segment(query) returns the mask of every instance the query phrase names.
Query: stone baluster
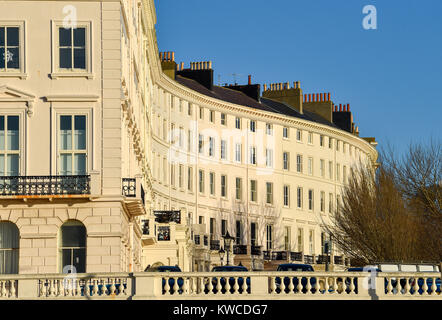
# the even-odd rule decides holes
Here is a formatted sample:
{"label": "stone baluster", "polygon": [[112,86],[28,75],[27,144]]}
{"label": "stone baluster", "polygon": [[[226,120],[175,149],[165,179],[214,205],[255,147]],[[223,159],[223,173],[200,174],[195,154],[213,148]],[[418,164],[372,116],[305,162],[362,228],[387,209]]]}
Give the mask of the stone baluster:
{"label": "stone baluster", "polygon": [[[75,295],[76,296],[81,296],[81,292],[80,279],[75,279],[76,286]],[[86,286],[85,284],[84,289],[86,292]]]}
{"label": "stone baluster", "polygon": [[197,290],[197,281],[200,279],[197,277],[191,277],[191,293],[192,295],[196,295],[198,293]]}
{"label": "stone baluster", "polygon": [[216,277],[217,284],[216,285],[217,294],[221,294],[221,292],[220,292],[222,287],[221,286],[221,282],[220,284],[221,280],[221,277]]}
{"label": "stone baluster", "polygon": [[404,289],[404,294],[407,295],[411,295],[410,290],[410,286],[409,282],[413,279],[406,277],[405,279],[406,281]]}
{"label": "stone baluster", "polygon": [[288,290],[289,292],[287,293],[292,294],[293,294],[294,286],[293,281],[293,277],[290,277],[289,280]]}
{"label": "stone baluster", "polygon": [[298,294],[302,294],[302,291],[303,287],[301,281],[302,278],[299,277],[295,277],[295,278],[297,281],[297,288],[296,286],[297,292]]}
{"label": "stone baluster", "polygon": [[113,278],[111,279],[110,280],[110,284],[111,284],[109,292],[109,295],[116,295],[116,286],[115,284],[116,280],[117,279]]}
{"label": "stone baluster", "polygon": [[120,279],[120,283],[121,287],[120,294],[126,296],[127,294],[127,278],[125,279]]}
{"label": "stone baluster", "polygon": [[207,286],[208,292],[209,295],[213,294],[213,288],[212,279],[214,278],[208,278],[208,282]]}
{"label": "stone baluster", "polygon": [[325,292],[324,290],[324,294],[329,294],[329,279],[330,279],[329,277],[325,277],[324,288]]}
{"label": "stone baluster", "polygon": [[178,283],[178,277],[173,277],[174,281],[173,284],[174,282],[173,287],[173,293],[174,295],[178,295],[179,294],[178,290],[180,289]]}
{"label": "stone baluster", "polygon": [[0,293],[0,297],[6,297],[7,293],[6,288],[6,281],[0,281],[1,292]]}
{"label": "stone baluster", "polygon": [[10,280],[10,297],[11,297],[15,298],[16,297],[16,293],[15,280]]}
{"label": "stone baluster", "polygon": [[[225,278],[226,284],[225,282],[225,286],[226,294],[230,294],[230,292],[231,286],[229,282],[230,282],[230,278]],[[236,277],[233,277],[234,281],[236,281]]]}
{"label": "stone baluster", "polygon": [[354,284],[355,278],[357,282],[357,278],[355,277],[350,277],[349,292],[350,295],[354,295],[355,293],[355,286]]}
{"label": "stone baluster", "polygon": [[102,296],[106,296],[108,294],[107,283],[108,281],[106,279],[102,279],[101,282],[102,286],[101,290],[101,294]]}
{"label": "stone baluster", "polygon": [[275,281],[276,277],[272,276],[270,278],[270,294],[275,294],[276,292],[276,291],[275,288],[276,290]]}
{"label": "stone baluster", "polygon": [[310,281],[311,277],[306,277],[307,282],[306,285],[306,290],[307,290],[306,294],[309,295],[311,294],[311,291],[312,287]]}
{"label": "stone baluster", "polygon": [[247,279],[251,279],[249,278],[246,277],[246,279],[245,277],[241,287],[242,289],[242,294],[246,294],[248,293],[247,290]]}
{"label": "stone baluster", "polygon": [[414,295],[418,296],[419,294],[419,287],[418,282],[419,278],[414,278],[413,285],[412,287],[414,292],[413,295]]}
{"label": "stone baluster", "polygon": [[328,293],[331,294],[336,294],[336,284],[335,286],[337,279],[336,277],[331,277],[330,280],[331,280],[331,284],[329,288],[330,289],[332,290]]}
{"label": "stone baluster", "polygon": [[436,282],[436,279],[438,278],[434,277],[432,279],[431,291],[430,295],[434,295],[438,294],[436,292],[437,289]]}
{"label": "stone baluster", "polygon": [[392,294],[392,289],[391,278],[389,277],[387,277],[387,289],[386,287],[387,291],[386,294],[388,295]]}
{"label": "stone baluster", "polygon": [[423,291],[423,295],[429,295],[428,290],[429,289],[427,283],[427,278],[425,277],[423,277],[423,284],[422,289]]}
{"label": "stone baluster", "polygon": [[[239,293],[239,288],[240,290],[239,283],[239,278],[234,278],[233,293],[235,294]],[[244,278],[243,285],[246,281],[246,278]]]}
{"label": "stone baluster", "polygon": [[182,292],[182,295],[187,295],[185,296],[189,295],[189,288],[190,278],[186,277],[185,278],[181,278],[183,279],[183,283],[181,288]]}
{"label": "stone baluster", "polygon": [[98,280],[94,280],[93,283],[94,283],[93,287],[93,291],[92,296],[97,296],[98,294],[99,289],[98,286]]}
{"label": "stone baluster", "polygon": [[163,278],[165,281],[164,289],[165,291],[165,295],[170,295],[170,290],[169,279],[170,278],[167,277]]}
{"label": "stone baluster", "polygon": [[49,296],[54,297],[55,295],[55,279],[51,280],[49,280],[48,283],[50,285]]}

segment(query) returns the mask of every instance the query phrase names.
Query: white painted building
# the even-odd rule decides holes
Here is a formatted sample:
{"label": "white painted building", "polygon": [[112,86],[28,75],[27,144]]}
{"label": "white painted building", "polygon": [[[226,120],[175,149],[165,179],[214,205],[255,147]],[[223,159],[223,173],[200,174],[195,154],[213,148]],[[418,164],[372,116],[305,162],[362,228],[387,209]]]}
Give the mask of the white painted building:
{"label": "white painted building", "polygon": [[[184,271],[204,271],[221,262],[218,253],[225,232],[235,237],[234,262],[258,269],[266,267],[264,261],[286,253],[287,260],[302,255],[305,261],[322,254],[324,238],[321,224],[329,221],[351,167],[360,160],[375,165],[377,157],[374,139],[359,138],[350,110],[338,111],[328,96],[304,96],[298,82],[291,90],[286,84],[273,84],[259,97],[237,91],[256,88],[252,85],[225,88],[214,86],[211,62],[194,63],[187,69],[175,64],[173,54],[158,52],[155,29],[156,17],[153,0],[93,1],[7,1],[0,2],[0,204],[0,273],[59,273],[68,265],[74,265],[81,272],[121,272],[140,271],[153,264],[179,265]],[[156,211],[181,211],[177,215],[162,222]]]}

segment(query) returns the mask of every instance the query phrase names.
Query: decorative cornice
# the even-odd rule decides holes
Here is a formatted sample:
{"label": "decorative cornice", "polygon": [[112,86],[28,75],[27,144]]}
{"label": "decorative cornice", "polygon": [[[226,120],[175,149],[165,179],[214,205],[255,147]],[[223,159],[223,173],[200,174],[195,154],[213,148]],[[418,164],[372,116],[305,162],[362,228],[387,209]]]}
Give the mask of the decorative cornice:
{"label": "decorative cornice", "polygon": [[95,95],[50,95],[52,96],[48,96],[44,97],[46,101],[51,102],[97,102],[100,98],[99,96]]}
{"label": "decorative cornice", "polygon": [[33,110],[35,98],[35,96],[25,92],[6,85],[2,85],[4,86],[0,86],[0,94],[6,95],[7,96],[0,97],[0,102],[25,102],[27,105],[27,112],[28,116],[32,116],[33,114]]}

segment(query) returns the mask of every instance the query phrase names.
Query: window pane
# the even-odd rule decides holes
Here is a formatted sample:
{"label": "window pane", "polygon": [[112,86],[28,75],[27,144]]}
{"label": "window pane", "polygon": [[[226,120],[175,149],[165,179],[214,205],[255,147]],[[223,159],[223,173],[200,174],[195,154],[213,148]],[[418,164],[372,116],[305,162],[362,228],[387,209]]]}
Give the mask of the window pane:
{"label": "window pane", "polygon": [[86,69],[86,66],[85,49],[74,49],[74,68],[79,69]]}
{"label": "window pane", "polygon": [[12,155],[7,155],[7,168],[6,175],[9,176],[18,176],[19,174],[19,156],[18,154],[14,154]]}
{"label": "window pane", "polygon": [[74,161],[75,170],[74,174],[77,175],[86,175],[86,155],[84,154],[75,154],[75,163]]}
{"label": "window pane", "polygon": [[7,66],[7,68],[15,69],[19,69],[19,62],[20,58],[19,53],[19,48],[10,48],[8,47],[5,58],[6,58]]}
{"label": "window pane", "polygon": [[77,28],[75,29],[74,30],[74,46],[78,47],[79,46],[85,46],[85,28]]}
{"label": "window pane", "polygon": [[75,124],[74,141],[74,145],[76,150],[85,150],[86,148],[86,116],[75,116]]}
{"label": "window pane", "polygon": [[4,154],[0,154],[0,175],[4,176],[5,174],[5,156]]}
{"label": "window pane", "polygon": [[60,157],[60,174],[63,175],[72,175],[72,155],[70,154],[61,154]]}
{"label": "window pane", "polygon": [[60,68],[72,68],[72,52],[70,48],[65,49],[61,48],[60,51]]}
{"label": "window pane", "polygon": [[0,150],[4,150],[5,148],[5,118],[4,116],[0,116]]}
{"label": "window pane", "polygon": [[5,29],[4,27],[0,27],[0,46],[4,46],[5,44]]}
{"label": "window pane", "polygon": [[8,129],[7,134],[7,142],[8,150],[19,150],[19,117],[17,116],[8,116],[7,119],[7,125]]}
{"label": "window pane", "polygon": [[73,252],[73,264],[76,269],[76,272],[79,273],[85,273],[86,271],[86,249],[82,248],[83,249],[74,249]]}
{"label": "window pane", "polygon": [[19,28],[17,27],[8,27],[7,30],[7,46],[19,46]]}
{"label": "window pane", "polygon": [[61,116],[60,119],[60,146],[61,150],[71,150],[72,148],[72,117],[70,116]]}
{"label": "window pane", "polygon": [[63,248],[70,247],[85,247],[86,245],[86,229],[84,226],[80,225],[64,225],[61,227],[62,241],[62,246]]}
{"label": "window pane", "polygon": [[0,47],[0,69],[4,69],[5,67],[5,49]]}
{"label": "window pane", "polygon": [[65,46],[72,46],[71,32],[71,28],[59,28],[59,45],[60,47]]}

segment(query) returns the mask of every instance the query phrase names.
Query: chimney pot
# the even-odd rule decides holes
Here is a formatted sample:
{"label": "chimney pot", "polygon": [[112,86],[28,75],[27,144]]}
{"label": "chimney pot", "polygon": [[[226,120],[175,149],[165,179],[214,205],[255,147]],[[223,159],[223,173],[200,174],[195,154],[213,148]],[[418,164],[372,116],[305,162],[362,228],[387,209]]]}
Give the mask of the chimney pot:
{"label": "chimney pot", "polygon": [[316,100],[318,103],[319,99],[319,94],[317,92],[316,96]]}
{"label": "chimney pot", "polygon": [[248,85],[251,85],[252,84],[251,79],[251,75],[248,75]]}
{"label": "chimney pot", "polygon": [[348,112],[350,108],[350,104],[347,104],[347,110],[346,111]]}
{"label": "chimney pot", "polygon": [[300,81],[297,81],[296,84],[297,84],[297,88],[300,89]]}
{"label": "chimney pot", "polygon": [[320,93],[320,100],[322,103],[323,99],[323,93]]}
{"label": "chimney pot", "polygon": [[172,58],[171,56],[173,62],[174,60],[175,62],[175,52],[172,52]]}
{"label": "chimney pot", "polygon": [[330,101],[331,100],[330,93],[328,93],[327,96],[327,101]]}
{"label": "chimney pot", "polygon": [[339,112],[342,112],[342,104],[340,104],[339,107]]}
{"label": "chimney pot", "polygon": [[311,102],[311,94],[308,94],[308,102]]}

